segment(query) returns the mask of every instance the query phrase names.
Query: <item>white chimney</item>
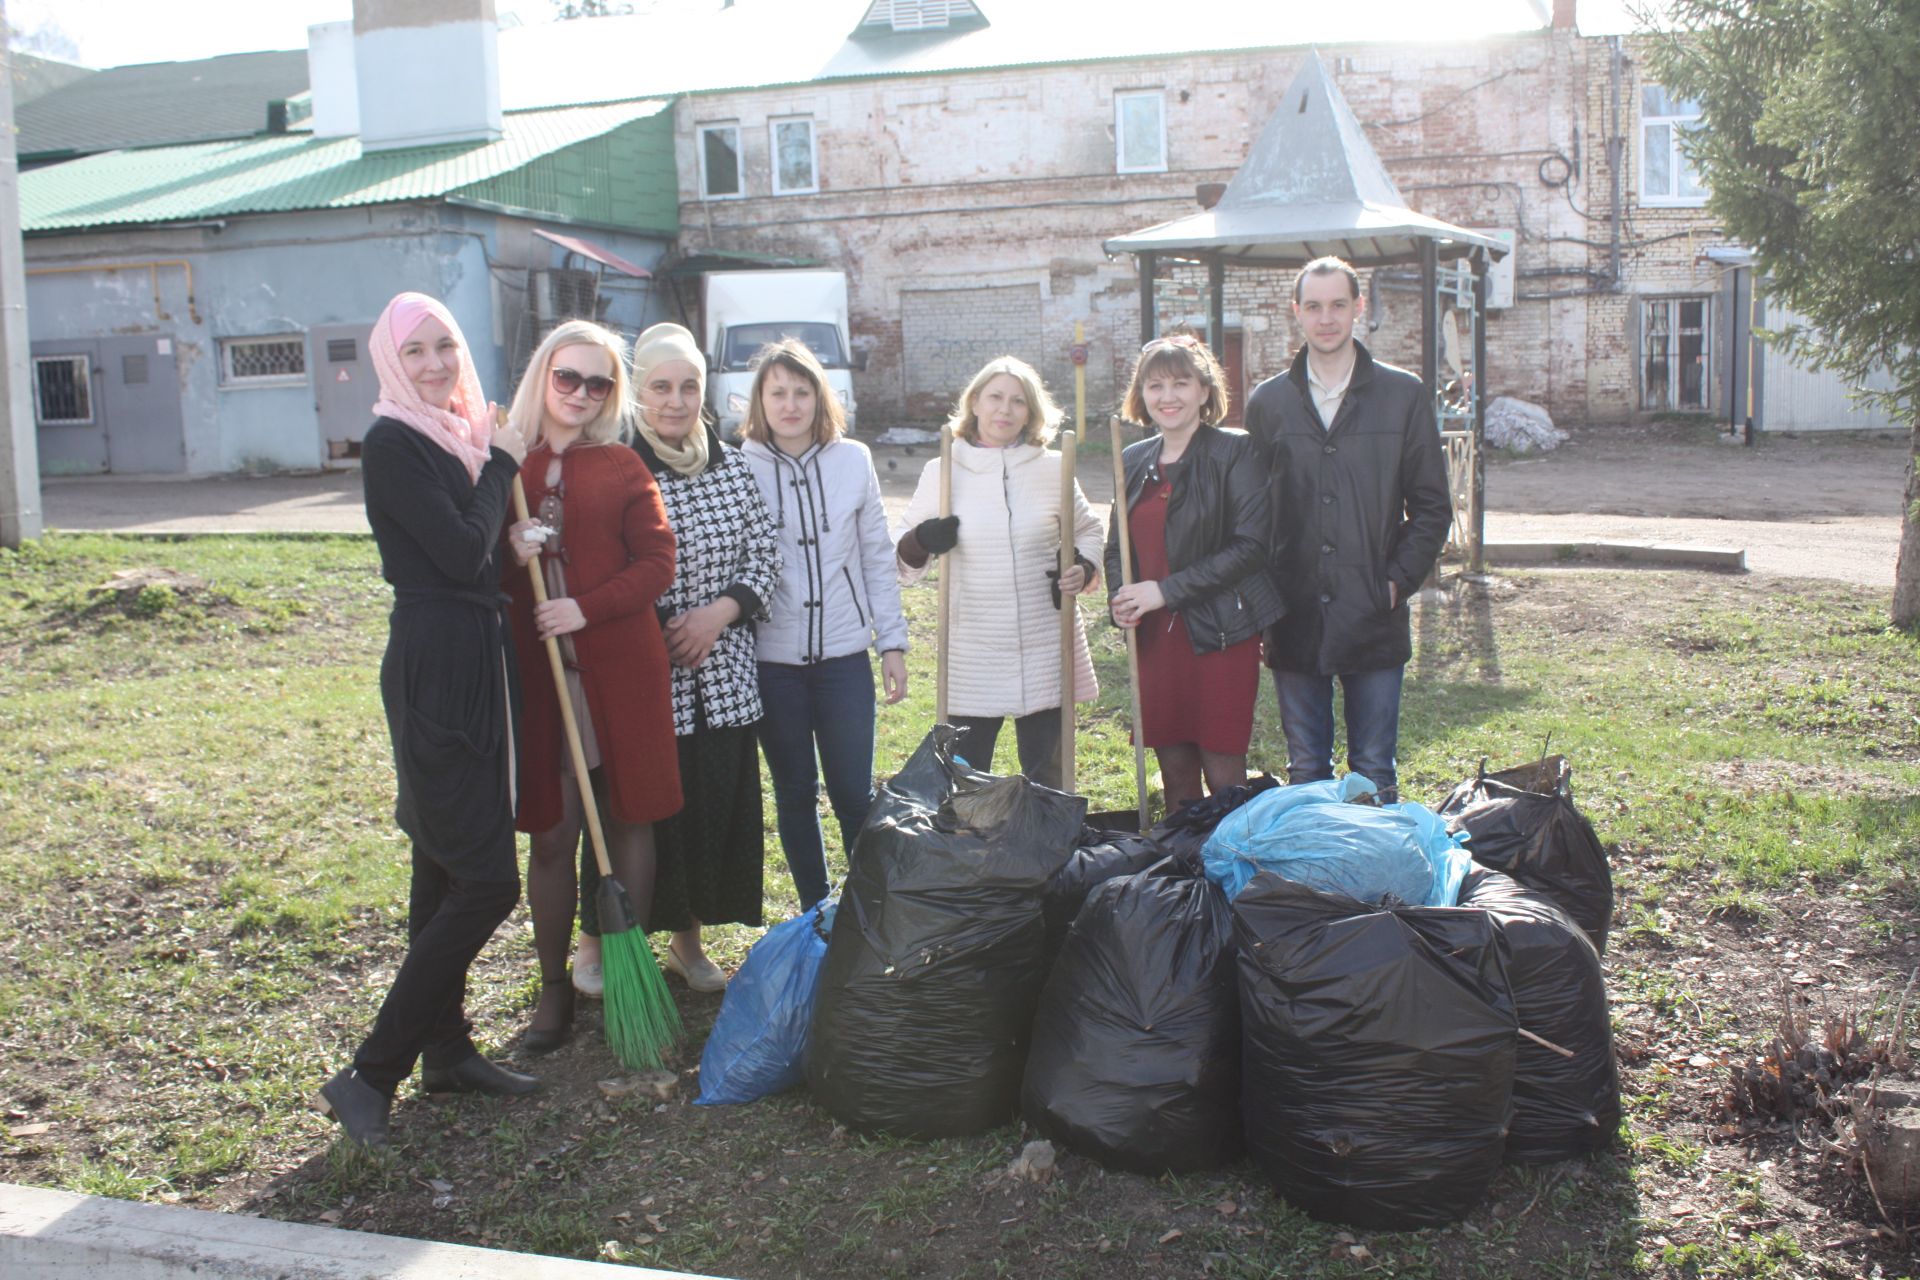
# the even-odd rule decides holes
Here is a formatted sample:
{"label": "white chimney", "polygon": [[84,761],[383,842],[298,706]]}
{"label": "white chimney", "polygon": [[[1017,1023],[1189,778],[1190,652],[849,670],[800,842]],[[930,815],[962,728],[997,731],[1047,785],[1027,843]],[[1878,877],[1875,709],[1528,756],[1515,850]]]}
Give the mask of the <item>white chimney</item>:
{"label": "white chimney", "polygon": [[350,20],[309,26],[308,63],[312,111],[311,124],[314,135],[319,138],[333,138],[357,135],[359,131],[359,104],[355,70],[353,25]]}
{"label": "white chimney", "polygon": [[354,66],[358,87],[359,128],[363,152],[458,142],[498,140],[503,132],[499,90],[498,31],[494,0],[354,0]]}

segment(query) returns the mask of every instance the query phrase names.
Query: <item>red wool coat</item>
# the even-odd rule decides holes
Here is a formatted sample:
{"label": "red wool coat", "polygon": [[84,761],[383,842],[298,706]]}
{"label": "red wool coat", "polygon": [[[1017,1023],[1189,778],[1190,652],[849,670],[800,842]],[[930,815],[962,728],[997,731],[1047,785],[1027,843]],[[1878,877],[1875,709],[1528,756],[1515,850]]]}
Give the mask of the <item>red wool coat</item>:
{"label": "red wool coat", "polygon": [[[673,581],[676,545],[656,480],[632,449],[617,445],[574,445],[561,453],[562,535],[568,589],[587,625],[572,636],[586,699],[601,752],[612,816],[629,823],[660,821],[680,811],[682,798],[672,711],[669,661],[654,603]],[[547,831],[561,819],[561,785],[573,785],[562,772],[565,738],[549,656],[534,627],[530,569],[516,566],[509,551],[505,580],[524,695],[518,829],[529,832]],[[521,469],[529,510],[537,515],[549,489],[545,482],[553,454],[544,446],[531,450]]]}

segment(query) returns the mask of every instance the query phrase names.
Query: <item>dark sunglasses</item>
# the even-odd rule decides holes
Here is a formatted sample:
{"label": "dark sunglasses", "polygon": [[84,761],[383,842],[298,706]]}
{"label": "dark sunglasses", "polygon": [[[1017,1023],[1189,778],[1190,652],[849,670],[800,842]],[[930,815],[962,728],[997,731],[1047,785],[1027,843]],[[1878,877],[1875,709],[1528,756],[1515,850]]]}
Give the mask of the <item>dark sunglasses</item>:
{"label": "dark sunglasses", "polygon": [[615,384],[611,378],[600,376],[585,376],[573,369],[564,367],[554,367],[551,372],[552,386],[563,395],[569,395],[583,388],[588,398],[595,401],[603,401],[611,394]]}

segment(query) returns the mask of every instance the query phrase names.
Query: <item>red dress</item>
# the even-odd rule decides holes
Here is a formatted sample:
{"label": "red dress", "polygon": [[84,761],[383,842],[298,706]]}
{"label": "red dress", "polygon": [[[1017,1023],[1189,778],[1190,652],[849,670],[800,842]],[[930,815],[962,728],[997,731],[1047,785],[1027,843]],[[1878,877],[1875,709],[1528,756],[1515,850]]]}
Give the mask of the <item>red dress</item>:
{"label": "red dress", "polygon": [[[569,636],[608,786],[611,814],[626,823],[658,822],[681,810],[682,798],[671,699],[669,660],[654,604],[674,578],[676,543],[656,480],[636,453],[623,445],[575,445],[559,454],[559,484],[550,488],[546,480],[553,455],[544,445],[529,452],[520,472],[531,512],[538,513],[549,492],[558,490],[564,511],[559,539],[549,542],[545,553],[561,555],[567,586],[587,625]],[[508,554],[505,580],[524,700],[520,742],[519,830],[537,833],[551,829],[561,818],[561,787],[578,785],[563,775],[564,732],[549,659],[532,623],[532,590],[528,574]]]}
{"label": "red dress", "polygon": [[[1256,634],[1223,650],[1196,654],[1183,619],[1176,611],[1163,608],[1145,615],[1138,626],[1142,743],[1153,748],[1191,743],[1214,754],[1244,755],[1248,750],[1259,681],[1259,638]],[[1148,482],[1129,513],[1129,528],[1140,581],[1159,581],[1173,572],[1166,553],[1165,528],[1175,464],[1161,464],[1161,479]]]}

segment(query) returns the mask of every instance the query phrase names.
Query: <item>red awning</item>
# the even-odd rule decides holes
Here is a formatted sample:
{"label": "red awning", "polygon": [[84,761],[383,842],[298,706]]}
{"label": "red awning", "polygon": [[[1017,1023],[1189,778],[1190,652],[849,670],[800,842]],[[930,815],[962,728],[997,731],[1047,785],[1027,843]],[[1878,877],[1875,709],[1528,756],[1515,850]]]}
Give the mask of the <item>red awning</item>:
{"label": "red awning", "polygon": [[565,235],[534,227],[534,233],[566,249],[572,253],[580,255],[621,273],[640,279],[647,279],[652,276],[648,270],[617,255],[605,248],[583,238]]}

